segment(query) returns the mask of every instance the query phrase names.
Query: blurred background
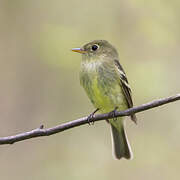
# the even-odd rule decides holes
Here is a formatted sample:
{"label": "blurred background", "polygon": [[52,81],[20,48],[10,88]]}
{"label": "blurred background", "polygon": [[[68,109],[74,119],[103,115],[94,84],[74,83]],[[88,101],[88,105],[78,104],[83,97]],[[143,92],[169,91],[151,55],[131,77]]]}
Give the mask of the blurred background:
{"label": "blurred background", "polygon": [[[85,1],[79,0],[55,0],[51,1],[45,0],[33,0],[29,1],[19,0],[14,1],[6,0],[0,0],[0,133],[0,137],[7,136],[37,128],[43,123],[47,128],[90,114],[94,109],[79,83],[79,72],[81,56],[70,51],[71,48],[78,47],[92,40],[99,39],[105,39],[115,45],[119,52],[121,63],[126,71],[128,78],[133,90],[134,105],[139,105],[155,99],[175,94],[180,92],[179,75],[180,59],[180,10],[179,1],[155,0],[148,1],[136,0],[98,0]],[[13,145],[0,145],[0,178],[4,180],[29,180],[70,179],[77,180],[92,179],[107,180],[111,179],[166,180],[180,178],[179,168],[180,164],[180,143],[179,139],[180,129],[179,109],[180,103],[177,102],[137,114],[138,120],[137,126],[128,119],[126,129],[134,154],[134,158],[131,162],[126,160],[116,161],[112,158],[109,127],[104,121],[98,122],[93,126],[85,125],[48,137],[43,137],[20,142]]]}

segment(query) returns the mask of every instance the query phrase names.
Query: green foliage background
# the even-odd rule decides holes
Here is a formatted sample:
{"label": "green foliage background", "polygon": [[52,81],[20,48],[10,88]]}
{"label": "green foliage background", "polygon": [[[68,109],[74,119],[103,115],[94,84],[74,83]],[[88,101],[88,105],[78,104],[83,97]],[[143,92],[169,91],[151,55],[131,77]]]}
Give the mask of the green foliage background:
{"label": "green foliage background", "polygon": [[[78,47],[94,39],[106,39],[116,46],[120,54],[120,60],[125,69],[132,87],[135,105],[139,105],[148,101],[180,92],[179,74],[180,60],[180,53],[179,49],[180,43],[180,4],[178,0],[169,1],[165,0],[153,0],[149,1],[137,0],[93,0],[89,1],[75,0],[55,0],[51,1],[45,0],[33,0],[29,1],[19,0],[14,1],[6,0],[0,0],[0,7],[0,120],[0,136],[7,136],[33,129],[38,127],[42,124],[49,127],[84,116],[93,111],[92,106],[79,84],[79,67],[81,59],[80,55],[70,52],[71,48]],[[111,146],[109,128],[105,122],[98,122],[93,126],[83,126],[52,136],[29,140],[12,145],[5,145],[0,147],[0,178],[4,180],[31,180],[68,179],[79,180],[98,179],[107,180],[111,179],[166,180],[180,178],[179,168],[180,164],[180,144],[179,137],[180,133],[179,102],[137,114],[138,126],[127,120],[127,131],[134,153],[134,158],[131,162],[126,160],[116,161],[111,157]]]}

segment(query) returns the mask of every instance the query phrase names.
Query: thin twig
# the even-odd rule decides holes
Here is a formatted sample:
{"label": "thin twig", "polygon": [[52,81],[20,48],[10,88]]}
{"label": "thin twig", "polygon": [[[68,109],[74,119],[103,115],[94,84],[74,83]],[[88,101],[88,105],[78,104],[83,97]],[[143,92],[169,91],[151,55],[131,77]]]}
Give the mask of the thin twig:
{"label": "thin twig", "polygon": [[[78,119],[65,123],[59,125],[51,128],[43,129],[43,125],[42,125],[38,128],[31,131],[22,133],[12,136],[4,137],[0,138],[0,145],[5,144],[12,144],[19,141],[23,141],[24,140],[42,136],[48,136],[54,134],[82,125],[89,123],[88,118],[89,117],[84,117],[79,119]],[[153,101],[136,107],[130,108],[126,110],[117,112],[115,112],[115,114],[110,113],[102,114],[95,115],[92,119],[93,122],[97,121],[104,120],[116,117],[125,116],[130,116],[130,115],[150,109],[169,103],[179,100],[180,100],[180,94],[176,94],[178,95],[171,96],[169,97],[156,100]]]}

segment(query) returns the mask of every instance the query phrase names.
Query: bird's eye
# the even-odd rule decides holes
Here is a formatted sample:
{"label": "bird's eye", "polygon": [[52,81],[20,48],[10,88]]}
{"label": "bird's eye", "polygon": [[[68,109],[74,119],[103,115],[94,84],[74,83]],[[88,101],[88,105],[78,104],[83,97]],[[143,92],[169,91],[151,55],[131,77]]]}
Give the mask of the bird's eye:
{"label": "bird's eye", "polygon": [[92,47],[92,50],[95,51],[99,48],[99,46],[94,44]]}

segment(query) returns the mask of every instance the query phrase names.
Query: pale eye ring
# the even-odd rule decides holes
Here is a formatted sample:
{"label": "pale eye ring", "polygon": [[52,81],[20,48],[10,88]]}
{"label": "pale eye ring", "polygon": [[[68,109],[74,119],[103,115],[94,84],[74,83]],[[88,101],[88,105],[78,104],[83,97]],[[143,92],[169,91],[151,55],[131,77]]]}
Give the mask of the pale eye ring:
{"label": "pale eye ring", "polygon": [[95,45],[91,45],[93,46],[91,47],[93,51],[96,51],[99,47],[97,44],[93,44]]}

